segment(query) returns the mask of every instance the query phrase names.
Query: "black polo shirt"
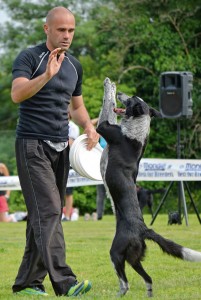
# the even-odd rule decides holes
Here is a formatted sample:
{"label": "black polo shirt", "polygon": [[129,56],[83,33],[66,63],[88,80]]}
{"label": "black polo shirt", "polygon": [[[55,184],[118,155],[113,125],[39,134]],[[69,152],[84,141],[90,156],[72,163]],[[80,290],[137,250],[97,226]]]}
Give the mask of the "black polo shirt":
{"label": "black polo shirt", "polygon": [[[38,92],[30,98],[20,103],[19,108],[19,120],[16,132],[17,138],[24,138],[48,140],[55,142],[63,142],[68,140],[68,123],[67,110],[72,96],[80,96],[82,93],[82,67],[78,60],[68,53],[66,53],[59,72]],[[50,52],[44,43],[22,51],[17,57],[13,65],[13,79],[21,77],[24,77],[30,80],[37,77],[45,72],[48,59]]]}

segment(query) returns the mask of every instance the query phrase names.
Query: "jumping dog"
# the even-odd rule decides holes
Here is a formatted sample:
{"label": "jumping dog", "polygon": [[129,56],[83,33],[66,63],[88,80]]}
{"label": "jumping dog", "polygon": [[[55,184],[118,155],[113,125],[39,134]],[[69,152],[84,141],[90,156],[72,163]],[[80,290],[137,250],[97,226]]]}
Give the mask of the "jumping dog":
{"label": "jumping dog", "polygon": [[[103,152],[100,165],[102,177],[108,194],[113,204],[114,211],[116,216],[116,231],[110,251],[110,256],[119,280],[120,288],[119,295],[122,296],[128,291],[129,287],[128,281],[125,272],[125,262],[128,262],[131,266],[145,281],[148,296],[152,297],[152,279],[146,272],[142,266],[141,262],[145,255],[146,246],[145,241],[147,239],[156,242],[165,253],[184,260],[201,262],[201,253],[184,247],[177,244],[170,240],[164,238],[153,230],[148,228],[144,222],[137,197],[136,184],[136,180],[138,173],[139,163],[145,149],[150,129],[150,122],[152,117],[161,117],[160,113],[137,96],[129,97],[122,93],[117,93],[117,98],[125,107],[125,109],[116,107],[116,85],[106,78],[104,82],[104,90],[103,105],[99,117],[97,132],[107,140],[107,145]],[[121,123],[117,125],[117,115],[121,117]]]}

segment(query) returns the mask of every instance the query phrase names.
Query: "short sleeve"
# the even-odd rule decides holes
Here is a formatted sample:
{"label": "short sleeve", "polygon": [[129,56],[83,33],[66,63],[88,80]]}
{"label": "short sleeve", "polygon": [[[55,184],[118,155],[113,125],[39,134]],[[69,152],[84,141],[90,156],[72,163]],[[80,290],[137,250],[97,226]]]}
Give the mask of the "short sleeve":
{"label": "short sleeve", "polygon": [[82,95],[82,75],[83,71],[82,73],[82,68],[80,64],[77,68],[78,79],[77,82],[76,87],[74,91],[72,96],[78,96]]}
{"label": "short sleeve", "polygon": [[82,83],[83,71],[82,66],[79,61],[75,60],[74,59],[73,63],[76,69],[78,78],[76,86],[74,91],[72,95],[73,96],[78,96],[82,95]]}
{"label": "short sleeve", "polygon": [[34,70],[34,59],[32,55],[28,50],[24,50],[17,56],[13,64],[12,72],[13,80],[20,77],[24,77],[30,80]]}

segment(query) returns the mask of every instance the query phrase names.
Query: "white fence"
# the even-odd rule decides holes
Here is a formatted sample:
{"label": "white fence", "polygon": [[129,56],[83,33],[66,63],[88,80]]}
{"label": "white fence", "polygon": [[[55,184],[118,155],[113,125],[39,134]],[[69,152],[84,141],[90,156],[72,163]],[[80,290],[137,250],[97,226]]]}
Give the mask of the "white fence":
{"label": "white fence", "polygon": [[[145,158],[140,160],[139,171],[137,181],[201,181],[201,160],[193,159],[151,159],[147,159]],[[70,170],[67,186],[69,187],[73,187],[91,185],[95,185],[102,184],[102,181],[91,180],[87,178],[81,176],[73,170]],[[0,190],[21,190],[18,176],[10,176],[8,177],[0,177]]]}

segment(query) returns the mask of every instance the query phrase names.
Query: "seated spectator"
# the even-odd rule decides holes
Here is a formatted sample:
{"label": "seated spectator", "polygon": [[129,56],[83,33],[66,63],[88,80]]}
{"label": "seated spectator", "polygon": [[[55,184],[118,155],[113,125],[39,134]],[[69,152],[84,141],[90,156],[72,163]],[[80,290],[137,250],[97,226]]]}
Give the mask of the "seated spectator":
{"label": "seated spectator", "polygon": [[[9,209],[8,204],[7,202],[10,196],[10,191],[8,190],[6,191],[0,191],[0,222],[16,222],[15,216],[11,214],[10,216],[8,213]],[[0,164],[0,176],[9,176],[9,172],[8,169],[5,164],[1,163]]]}

